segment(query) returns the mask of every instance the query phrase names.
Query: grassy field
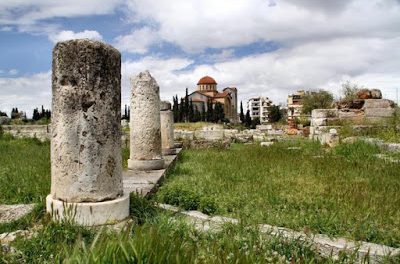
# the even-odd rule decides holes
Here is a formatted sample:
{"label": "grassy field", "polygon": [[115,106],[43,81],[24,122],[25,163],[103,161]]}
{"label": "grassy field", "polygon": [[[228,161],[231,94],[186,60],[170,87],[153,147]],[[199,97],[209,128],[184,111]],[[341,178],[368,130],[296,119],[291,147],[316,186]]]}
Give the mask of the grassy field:
{"label": "grassy field", "polygon": [[[244,224],[235,226],[227,225],[221,231],[214,233],[200,233],[177,217],[156,209],[151,201],[131,195],[131,214],[135,224],[122,234],[102,230],[77,227],[67,223],[52,223],[44,213],[44,197],[49,193],[50,183],[49,142],[42,143],[34,139],[13,139],[7,136],[0,139],[0,203],[12,204],[34,202],[38,204],[33,213],[19,221],[8,224],[0,224],[0,233],[40,225],[36,235],[30,239],[21,238],[12,244],[19,252],[15,254],[4,254],[0,249],[0,263],[226,263],[335,263],[352,262],[352,255],[342,255],[339,260],[321,258],[312,250],[310,245],[300,241],[287,241],[281,238],[262,235],[253,224],[261,222],[332,234],[344,234],[349,236],[396,246],[399,242],[399,215],[397,211],[399,196],[398,165],[384,167],[371,158],[371,154],[378,152],[376,148],[364,144],[338,147],[333,153],[327,153],[316,144],[303,142],[281,143],[269,148],[244,145],[234,145],[231,150],[185,150],[180,161],[156,199],[178,204],[189,209],[199,209],[210,214],[220,213],[242,218]],[[122,152],[125,167],[130,152],[125,148]],[[345,163],[338,169],[338,161]],[[386,263],[396,263],[397,258]]]}
{"label": "grassy field", "polygon": [[0,204],[33,203],[43,201],[46,195],[48,195],[50,188],[50,146],[49,142],[41,142],[36,139],[14,139],[11,137],[4,136],[0,141]]}
{"label": "grassy field", "polygon": [[372,155],[381,152],[377,147],[360,142],[350,145],[341,145],[331,151],[326,151],[317,143],[301,141],[279,143],[267,148],[256,145],[235,145],[229,150],[187,150],[183,152],[180,161],[158,193],[156,198],[158,201],[182,206],[186,209],[198,209],[210,214],[221,214],[239,218],[248,223],[266,223],[314,233],[322,233],[337,236],[343,236],[358,240],[370,241],[400,247],[400,239],[400,164],[386,163]]}
{"label": "grassy field", "polygon": [[[141,224],[132,226],[122,233],[78,227],[65,223],[59,224],[50,222],[45,217],[42,221],[43,227],[32,239],[19,239],[11,245],[19,250],[18,254],[3,254],[0,249],[0,263],[342,263],[346,260],[351,260],[352,256],[343,256],[337,261],[322,258],[315,253],[307,243],[299,241],[287,241],[278,237],[263,236],[256,228],[250,227],[226,225],[221,231],[213,233],[200,233],[180,219],[158,210],[151,204],[142,198],[132,196],[131,200],[133,204],[140,203],[145,211],[131,211],[134,219],[141,218]],[[148,211],[153,211],[149,216]]]}

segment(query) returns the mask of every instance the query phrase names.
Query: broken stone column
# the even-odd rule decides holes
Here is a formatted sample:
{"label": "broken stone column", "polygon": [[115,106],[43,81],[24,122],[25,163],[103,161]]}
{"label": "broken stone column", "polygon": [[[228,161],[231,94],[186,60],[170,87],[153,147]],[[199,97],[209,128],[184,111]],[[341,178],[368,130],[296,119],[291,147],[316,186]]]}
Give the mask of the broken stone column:
{"label": "broken stone column", "polygon": [[130,134],[130,158],[128,161],[128,168],[134,170],[153,170],[162,169],[164,166],[164,159],[162,158],[161,137],[160,110],[160,106],[159,87],[155,79],[151,76],[149,72],[146,71],[131,79],[131,90],[130,125],[131,129]]}
{"label": "broken stone column", "polygon": [[95,41],[82,39],[61,42],[57,43],[53,51],[52,94],[52,128],[51,151],[51,194],[46,198],[47,210],[57,219],[72,218],[78,225],[100,225],[125,219],[129,214],[129,195],[123,195],[122,174],[121,139],[121,57],[119,52],[111,46]]}
{"label": "broken stone column", "polygon": [[162,150],[162,154],[165,155],[171,155],[176,154],[176,151],[174,143],[174,126],[173,113],[171,110],[171,103],[167,101],[162,101],[160,107],[161,132]]}

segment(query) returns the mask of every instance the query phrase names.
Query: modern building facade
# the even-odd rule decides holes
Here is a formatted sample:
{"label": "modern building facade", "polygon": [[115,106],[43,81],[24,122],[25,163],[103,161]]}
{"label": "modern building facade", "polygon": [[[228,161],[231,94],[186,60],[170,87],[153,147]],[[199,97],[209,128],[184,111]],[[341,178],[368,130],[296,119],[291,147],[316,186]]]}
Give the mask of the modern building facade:
{"label": "modern building facade", "polygon": [[259,118],[260,119],[260,123],[268,123],[269,121],[268,114],[269,116],[269,110],[272,105],[272,101],[267,97],[253,97],[248,100],[247,107],[248,108],[250,113],[250,117],[253,119],[255,118]]}
{"label": "modern building facade", "polygon": [[287,114],[288,120],[299,118],[300,118],[302,114],[303,102],[302,103],[304,95],[306,94],[304,90],[300,90],[290,95],[288,95],[287,104]]}

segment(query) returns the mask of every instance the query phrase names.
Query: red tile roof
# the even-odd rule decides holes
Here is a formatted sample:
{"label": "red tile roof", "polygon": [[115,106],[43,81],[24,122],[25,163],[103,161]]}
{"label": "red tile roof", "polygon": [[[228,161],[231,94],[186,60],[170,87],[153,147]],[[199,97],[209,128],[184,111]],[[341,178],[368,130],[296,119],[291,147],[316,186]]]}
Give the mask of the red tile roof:
{"label": "red tile roof", "polygon": [[205,76],[203,77],[198,81],[197,85],[208,84],[215,84],[215,85],[217,84],[215,80],[211,77],[209,76]]}

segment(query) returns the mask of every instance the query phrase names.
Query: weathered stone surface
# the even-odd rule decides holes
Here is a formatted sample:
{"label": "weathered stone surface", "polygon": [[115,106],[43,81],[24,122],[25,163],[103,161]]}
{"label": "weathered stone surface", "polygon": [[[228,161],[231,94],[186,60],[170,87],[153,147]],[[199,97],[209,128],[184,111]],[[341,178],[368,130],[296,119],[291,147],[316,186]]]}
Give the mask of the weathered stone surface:
{"label": "weathered stone surface", "polygon": [[155,79],[148,73],[150,72],[146,71],[141,73],[136,77],[131,79],[131,112],[130,117],[131,121],[130,144],[130,158],[128,161],[128,168],[131,169],[143,170],[154,169],[163,169],[164,163],[162,156],[161,133],[160,108],[160,104],[159,87]]}
{"label": "weathered stone surface", "polygon": [[[282,227],[265,224],[258,225],[260,232],[270,236],[277,236],[283,239],[287,239],[290,241],[304,241],[310,244],[320,254],[325,257],[330,257],[337,260],[341,255],[342,253],[355,254],[356,259],[356,263],[381,263],[388,255],[395,257],[400,255],[400,249],[378,244],[371,243],[360,241],[353,241],[343,238],[332,238],[326,235],[320,234],[309,235],[305,233]],[[186,221],[194,225],[195,228],[200,231],[215,232],[220,231],[223,224],[227,223],[236,224],[241,223],[237,219],[219,216],[215,216],[211,217],[198,211],[182,211],[177,207],[160,203],[158,206],[163,209],[176,213],[180,213],[186,217]]]}
{"label": "weathered stone surface", "polygon": [[262,142],[261,141],[260,146],[262,146],[268,147],[274,144],[274,142]]}
{"label": "weathered stone surface", "polygon": [[365,116],[366,118],[373,117],[391,117],[393,114],[395,110],[394,108],[367,108],[363,111],[365,111]]}
{"label": "weathered stone surface", "polygon": [[382,99],[382,94],[380,90],[378,89],[372,89],[370,90],[371,94],[371,98],[374,99]]}
{"label": "weathered stone surface", "polygon": [[51,192],[53,199],[71,202],[96,202],[114,199],[122,195],[121,129],[121,70],[121,55],[115,48],[100,42],[82,39],[61,42],[57,43],[53,51],[53,64],[52,87],[53,94],[52,107],[52,133],[51,154],[52,158],[51,167],[52,177]]}
{"label": "weathered stone surface", "polygon": [[316,126],[326,126],[328,121],[328,118],[312,118],[311,122],[311,126],[315,127]]}
{"label": "weathered stone surface", "polygon": [[394,108],[394,102],[390,100],[386,99],[366,99],[364,104],[363,109],[370,108]]}
{"label": "weathered stone surface", "polygon": [[194,138],[194,132],[192,131],[176,130],[174,130],[174,139],[179,140],[193,140]]}
{"label": "weathered stone surface", "polygon": [[26,230],[16,230],[16,231],[4,233],[0,234],[0,244],[5,245],[9,244],[14,241],[19,237],[29,237],[32,235],[32,231]]}
{"label": "weathered stone surface", "polygon": [[354,109],[348,109],[344,110],[340,110],[338,113],[338,117],[341,119],[352,120],[359,120],[363,119],[364,115],[364,113],[362,110]]}
{"label": "weathered stone surface", "polygon": [[266,125],[257,125],[256,128],[257,129],[261,131],[273,130],[272,129],[272,125],[270,124]]}
{"label": "weathered stone surface", "polygon": [[160,111],[169,110],[171,110],[171,103],[168,101],[161,101],[160,104]]}
{"label": "weathered stone surface", "polygon": [[124,193],[123,195],[114,199],[100,202],[91,202],[67,203],[52,198],[52,194],[46,197],[46,204],[47,210],[51,213],[54,220],[60,221],[64,220],[73,222],[78,225],[87,226],[94,226],[112,224],[125,220],[129,215],[129,193]]}
{"label": "weathered stone surface", "polygon": [[194,137],[197,139],[203,139],[212,141],[215,140],[222,140],[224,137],[224,130],[220,129],[216,130],[196,130],[194,133]]}
{"label": "weathered stone surface", "polygon": [[253,141],[253,135],[243,134],[237,134],[235,138],[235,141],[239,143],[248,143],[252,141]]}
{"label": "weathered stone surface", "polygon": [[312,119],[321,118],[326,118],[337,117],[338,115],[338,110],[336,109],[313,109],[311,115]]}
{"label": "weathered stone surface", "polygon": [[360,89],[357,93],[357,98],[360,99],[368,99],[372,98],[371,95],[371,91],[368,89]]}
{"label": "weathered stone surface", "polygon": [[175,154],[174,137],[174,127],[173,112],[169,109],[171,109],[171,105],[170,103],[166,101],[162,101],[161,103],[160,112],[161,132],[162,150],[162,154],[165,155],[170,155]]}
{"label": "weathered stone surface", "polygon": [[224,129],[224,137],[227,138],[234,138],[237,133],[238,135],[239,131],[236,129]]}
{"label": "weathered stone surface", "polygon": [[125,119],[124,119],[122,120],[121,121],[121,127],[124,128],[129,128],[129,121]]}
{"label": "weathered stone surface", "polygon": [[29,214],[34,208],[35,204],[17,204],[15,205],[0,205],[0,224],[3,223],[11,222],[19,219]]}
{"label": "weathered stone surface", "polygon": [[0,116],[0,125],[8,125],[10,123],[11,119],[5,116]]}
{"label": "weathered stone surface", "polygon": [[164,179],[166,175],[167,170],[174,165],[177,159],[177,155],[182,150],[180,148],[176,150],[176,155],[171,155],[165,156],[165,169],[157,170],[146,171],[132,170],[127,170],[123,172],[123,177],[124,193],[136,193],[143,196],[147,196],[151,193],[156,191],[159,185]]}
{"label": "weathered stone surface", "polygon": [[210,148],[227,149],[229,148],[231,143],[231,139],[219,140],[196,140],[198,139],[187,142],[186,143],[185,147],[193,149],[206,149]]}
{"label": "weathered stone surface", "polygon": [[2,127],[4,132],[12,135],[17,138],[25,138],[23,137],[32,138],[36,138],[42,141],[43,141],[51,139],[51,126],[49,125],[3,125]]}

